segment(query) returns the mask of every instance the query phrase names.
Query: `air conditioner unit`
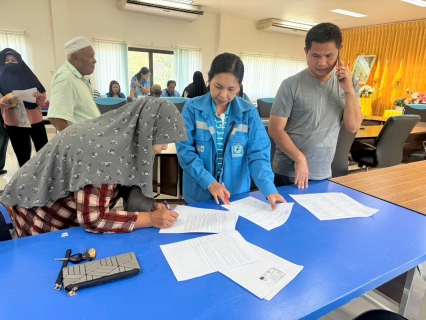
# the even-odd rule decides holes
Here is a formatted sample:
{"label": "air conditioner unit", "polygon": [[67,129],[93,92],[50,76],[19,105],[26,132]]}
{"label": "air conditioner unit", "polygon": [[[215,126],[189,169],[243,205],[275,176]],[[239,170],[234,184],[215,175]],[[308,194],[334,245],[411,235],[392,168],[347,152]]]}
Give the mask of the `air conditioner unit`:
{"label": "air conditioner unit", "polygon": [[290,20],[299,21],[295,19],[284,20],[274,19],[265,19],[258,22],[257,29],[260,30],[278,32],[290,34],[298,36],[305,36],[309,30],[316,24],[313,23],[306,24],[299,22],[294,22]]}
{"label": "air conditioner unit", "polygon": [[154,0],[121,0],[118,4],[119,9],[151,15],[154,15],[183,20],[192,21],[196,20],[202,17],[204,13],[201,9],[203,9],[199,6],[196,6],[173,2],[161,0],[156,1]]}

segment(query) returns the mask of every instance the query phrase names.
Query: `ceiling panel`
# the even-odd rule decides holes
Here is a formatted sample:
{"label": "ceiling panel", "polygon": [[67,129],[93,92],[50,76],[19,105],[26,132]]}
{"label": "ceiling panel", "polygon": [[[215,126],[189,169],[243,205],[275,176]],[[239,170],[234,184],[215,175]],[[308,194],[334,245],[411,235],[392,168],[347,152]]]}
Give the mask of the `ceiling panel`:
{"label": "ceiling panel", "polygon": [[[202,6],[205,12],[210,13],[231,15],[230,16],[256,21],[268,18],[286,19],[293,18],[310,21],[318,23],[323,22],[332,22],[338,25],[342,28],[350,28],[411,20],[426,19],[426,8],[416,6],[397,0],[260,0],[256,1],[252,0],[196,0],[194,4]],[[341,9],[366,14],[366,18],[355,18],[331,12],[332,9]]]}

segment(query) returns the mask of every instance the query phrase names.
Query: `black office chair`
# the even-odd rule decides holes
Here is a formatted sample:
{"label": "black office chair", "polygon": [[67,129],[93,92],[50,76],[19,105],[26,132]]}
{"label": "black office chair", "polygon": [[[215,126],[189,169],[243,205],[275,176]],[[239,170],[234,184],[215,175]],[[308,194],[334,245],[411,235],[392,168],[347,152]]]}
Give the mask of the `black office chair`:
{"label": "black office chair", "polygon": [[358,162],[358,167],[366,166],[366,172],[369,167],[376,167],[380,168],[393,166],[401,163],[403,156],[403,147],[406,140],[415,126],[420,121],[420,116],[416,115],[402,115],[388,118],[375,141],[374,146],[369,144],[360,142],[360,143],[370,148],[366,149],[363,149],[352,152],[353,161]]}
{"label": "black office chair", "polygon": [[274,100],[274,98],[260,98],[258,99],[257,100],[257,107],[259,114],[261,118],[269,118],[270,116],[270,111],[271,111]]}
{"label": "black office chair", "polygon": [[129,102],[125,99],[119,98],[95,98],[94,100],[98,107],[101,114],[117,109]]}
{"label": "black office chair", "polygon": [[181,114],[183,109],[183,108],[186,102],[182,102],[180,103],[176,103],[174,104]]}
{"label": "black office chair", "polygon": [[164,99],[169,101],[173,103],[179,111],[181,114],[183,109],[183,108],[185,104],[189,99],[190,98],[182,97],[161,97],[161,99]]}
{"label": "black office chair", "polygon": [[9,228],[4,218],[4,214],[8,214],[7,210],[6,209],[3,205],[0,204],[0,242],[3,241],[10,240],[12,239],[11,235],[9,231]]}
{"label": "black office chair", "polygon": [[426,109],[420,109],[414,108],[410,106],[405,106],[404,110],[404,114],[408,114],[419,115],[421,118],[421,120],[419,121],[426,122]]}
{"label": "black office chair", "polygon": [[334,158],[331,165],[332,177],[336,177],[343,176],[348,174],[349,154],[351,147],[357,133],[349,133],[345,127],[342,123],[339,133]]}
{"label": "black office chair", "polygon": [[398,314],[391,311],[385,310],[370,310],[362,314],[353,319],[354,320],[408,320],[408,319]]}

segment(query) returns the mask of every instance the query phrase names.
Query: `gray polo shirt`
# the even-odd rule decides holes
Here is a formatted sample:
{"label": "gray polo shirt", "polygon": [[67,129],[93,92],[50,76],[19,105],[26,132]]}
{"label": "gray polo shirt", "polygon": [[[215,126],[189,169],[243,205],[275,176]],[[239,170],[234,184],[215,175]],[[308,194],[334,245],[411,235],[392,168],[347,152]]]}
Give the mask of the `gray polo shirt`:
{"label": "gray polo shirt", "polygon": [[[276,95],[270,115],[288,118],[287,124],[284,130],[290,137],[297,148],[305,155],[308,164],[310,180],[321,180],[331,177],[331,164],[333,160],[338,136],[343,117],[343,112],[345,104],[345,95],[339,84],[338,80],[334,73],[327,82],[323,83],[312,76],[307,68],[297,74],[284,80],[281,85]],[[278,174],[295,178],[294,162],[277,147],[273,161],[273,171]],[[358,95],[358,87],[353,79],[355,91]]]}

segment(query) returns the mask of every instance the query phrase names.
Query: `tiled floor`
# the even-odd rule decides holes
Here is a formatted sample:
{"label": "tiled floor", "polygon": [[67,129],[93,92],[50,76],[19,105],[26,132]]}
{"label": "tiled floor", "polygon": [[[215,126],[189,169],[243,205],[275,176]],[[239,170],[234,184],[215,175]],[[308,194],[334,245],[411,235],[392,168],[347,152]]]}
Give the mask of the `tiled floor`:
{"label": "tiled floor", "polygon": [[[366,311],[372,309],[376,309],[375,306],[363,298],[359,298],[352,301],[346,305],[321,318],[321,320],[349,320]],[[416,271],[414,282],[414,287],[412,296],[408,306],[408,314],[406,317],[411,320],[417,319],[418,315],[426,288],[426,283]],[[4,190],[4,186],[18,169],[19,167],[16,157],[10,144],[7,152],[6,165],[5,169],[9,171],[6,174],[0,175],[0,190]],[[397,308],[390,303],[373,292],[368,295],[370,295],[384,305],[397,312]],[[354,174],[365,171],[354,166],[350,169],[350,174]],[[55,135],[55,132],[52,127],[47,127],[48,135],[49,139]],[[177,204],[182,204],[183,200],[167,200],[173,207]],[[426,262],[423,265],[426,270]]]}

